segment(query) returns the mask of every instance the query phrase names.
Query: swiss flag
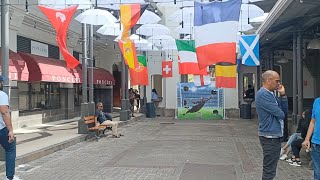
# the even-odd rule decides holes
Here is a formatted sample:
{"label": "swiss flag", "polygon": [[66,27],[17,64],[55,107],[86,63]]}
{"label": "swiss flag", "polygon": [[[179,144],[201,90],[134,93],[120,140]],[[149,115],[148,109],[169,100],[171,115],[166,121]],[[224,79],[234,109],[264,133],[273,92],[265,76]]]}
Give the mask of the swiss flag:
{"label": "swiss flag", "polygon": [[165,78],[172,77],[172,61],[163,61],[162,64],[162,77]]}

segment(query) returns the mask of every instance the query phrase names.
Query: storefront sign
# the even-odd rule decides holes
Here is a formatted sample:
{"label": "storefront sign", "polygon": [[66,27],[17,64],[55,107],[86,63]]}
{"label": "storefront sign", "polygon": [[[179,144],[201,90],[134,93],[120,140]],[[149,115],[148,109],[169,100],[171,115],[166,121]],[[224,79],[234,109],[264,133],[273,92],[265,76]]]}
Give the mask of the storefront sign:
{"label": "storefront sign", "polygon": [[112,81],[106,80],[96,80],[96,84],[108,85],[112,85]]}
{"label": "storefront sign", "polygon": [[67,83],[81,83],[81,79],[79,78],[73,77],[57,76],[52,75],[51,78],[52,76],[52,81],[56,82]]}
{"label": "storefront sign", "polygon": [[48,57],[48,45],[46,44],[34,41],[31,40],[31,54],[37,55],[41,56]]}

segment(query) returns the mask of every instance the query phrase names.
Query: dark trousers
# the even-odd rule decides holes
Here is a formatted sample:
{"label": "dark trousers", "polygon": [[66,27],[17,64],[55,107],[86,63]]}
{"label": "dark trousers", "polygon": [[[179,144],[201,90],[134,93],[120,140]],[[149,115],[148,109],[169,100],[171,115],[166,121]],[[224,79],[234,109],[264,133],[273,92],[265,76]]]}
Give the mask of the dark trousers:
{"label": "dark trousers", "polygon": [[281,138],[269,138],[261,137],[260,135],[259,140],[260,138],[260,143],[262,147],[263,153],[263,167],[262,180],[273,180],[276,175],[277,164],[280,157],[281,143]]}
{"label": "dark trousers", "polygon": [[295,157],[296,158],[300,158],[300,155],[299,154],[302,147],[302,142],[303,144],[304,139],[297,139],[293,141],[291,145],[292,150],[293,154]]}
{"label": "dark trousers", "polygon": [[7,128],[6,127],[0,130],[0,141],[1,145],[4,149],[6,153],[6,177],[7,175],[8,179],[12,179],[15,173],[15,168],[16,150],[16,143],[15,141],[11,143],[8,142],[8,134],[9,132]]}

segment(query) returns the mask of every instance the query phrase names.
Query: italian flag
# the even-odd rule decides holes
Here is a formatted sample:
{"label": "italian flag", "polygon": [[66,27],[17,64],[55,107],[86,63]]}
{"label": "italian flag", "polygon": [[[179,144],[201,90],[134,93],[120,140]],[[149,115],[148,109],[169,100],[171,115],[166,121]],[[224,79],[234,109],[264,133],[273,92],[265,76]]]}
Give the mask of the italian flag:
{"label": "italian flag", "polygon": [[148,85],[148,74],[147,63],[146,56],[142,55],[138,55],[138,63],[139,65],[135,68],[129,68],[130,72],[130,82],[131,86],[138,85]]}
{"label": "italian flag", "polygon": [[195,41],[193,40],[176,40],[177,50],[178,48],[179,54],[179,74],[186,74],[203,75],[207,75],[207,68],[201,69],[200,71],[198,64],[195,46]]}

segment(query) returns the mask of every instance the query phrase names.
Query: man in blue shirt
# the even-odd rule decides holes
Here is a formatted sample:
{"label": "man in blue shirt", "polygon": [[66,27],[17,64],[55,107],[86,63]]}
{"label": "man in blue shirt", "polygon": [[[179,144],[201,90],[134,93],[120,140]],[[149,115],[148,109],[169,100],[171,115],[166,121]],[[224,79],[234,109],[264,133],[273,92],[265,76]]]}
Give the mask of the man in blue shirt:
{"label": "man in blue shirt", "polygon": [[[309,150],[311,146],[311,155],[313,163],[314,173],[314,180],[320,180],[320,98],[317,98],[314,102],[313,106],[312,115],[312,119],[311,119],[307,134],[307,135],[304,142],[303,141],[303,146],[308,150]],[[310,143],[310,139],[312,135],[311,144]]]}
{"label": "man in blue shirt", "polygon": [[97,107],[95,116],[96,118],[96,126],[102,125],[111,126],[112,128],[112,133],[113,137],[118,138],[122,135],[118,133],[118,123],[113,121],[111,116],[103,112],[103,104],[100,102],[99,101],[96,105],[96,107]]}
{"label": "man in blue shirt", "polygon": [[4,149],[6,153],[6,176],[8,180],[16,180],[20,179],[16,176],[14,176],[15,172],[16,147],[16,142],[14,138],[13,127],[11,121],[11,119],[9,109],[9,99],[8,95],[4,92],[2,91],[3,89],[3,79],[1,75],[0,77],[0,113],[1,111],[0,120],[0,143]]}
{"label": "man in blue shirt", "polygon": [[[258,116],[259,123],[258,132],[260,143],[262,147],[263,151],[263,169],[262,180],[272,180],[276,175],[277,164],[280,156],[281,144],[283,133],[285,115],[287,114],[288,110],[288,103],[287,98],[285,95],[285,90],[284,86],[280,84],[280,78],[278,73],[274,71],[268,70],[262,74],[262,86],[259,90],[256,95],[256,109]],[[279,99],[273,91],[278,91],[280,95]]]}

